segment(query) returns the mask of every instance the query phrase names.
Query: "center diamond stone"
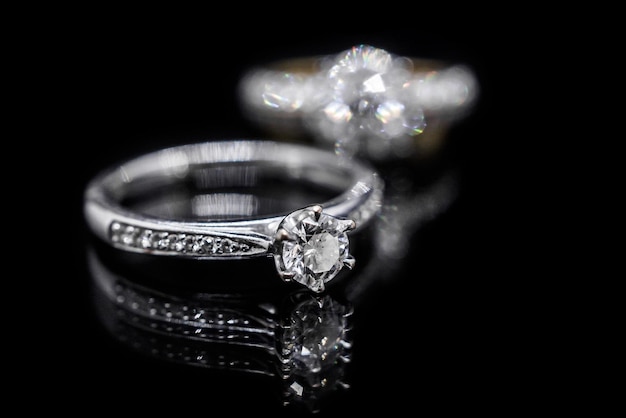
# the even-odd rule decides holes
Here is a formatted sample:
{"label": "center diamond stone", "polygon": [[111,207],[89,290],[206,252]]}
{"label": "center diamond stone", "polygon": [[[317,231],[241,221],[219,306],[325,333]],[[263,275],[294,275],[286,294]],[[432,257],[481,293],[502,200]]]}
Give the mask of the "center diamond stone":
{"label": "center diamond stone", "polygon": [[306,267],[315,273],[319,274],[330,270],[339,258],[339,251],[340,245],[338,237],[334,237],[328,232],[314,234],[311,238],[303,247],[304,253],[304,262]]}
{"label": "center diamond stone", "polygon": [[316,292],[322,292],[325,288],[325,284],[336,276],[344,266],[351,268],[354,264],[354,259],[349,253],[349,241],[347,235],[347,231],[354,229],[355,225],[353,221],[339,218],[323,213],[320,206],[315,205],[293,212],[284,218],[278,228],[274,245],[274,257],[277,270],[284,281],[293,280],[306,286]]}

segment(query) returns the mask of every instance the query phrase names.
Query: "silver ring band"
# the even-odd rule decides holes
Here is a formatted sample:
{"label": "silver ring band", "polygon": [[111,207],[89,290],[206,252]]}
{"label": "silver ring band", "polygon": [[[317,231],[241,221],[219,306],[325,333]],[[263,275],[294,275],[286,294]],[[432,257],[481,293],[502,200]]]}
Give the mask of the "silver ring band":
{"label": "silver ring band", "polygon": [[[347,232],[365,226],[380,208],[383,194],[383,183],[376,171],[366,163],[341,157],[329,152],[298,144],[255,140],[229,140],[183,145],[146,154],[100,173],[88,184],[85,194],[84,211],[87,223],[96,236],[113,246],[126,251],[158,255],[200,259],[237,259],[263,255],[274,255],[281,279],[294,279],[316,291],[322,291],[325,282],[333,278],[344,264],[351,268],[353,257],[348,253]],[[188,184],[197,189],[218,191],[236,187],[257,188],[262,177],[269,175],[291,182],[300,182],[312,188],[323,188],[334,195],[324,202],[311,202],[310,206],[292,209],[291,213],[257,215],[244,204],[248,195],[221,193],[194,196],[197,204],[206,208],[192,216],[173,218],[140,210],[127,202],[149,199],[163,189]],[[318,223],[317,240],[335,238],[333,255],[340,251],[339,260],[303,260],[299,253],[297,263],[317,263],[317,268],[286,265],[283,251],[293,251],[293,247],[309,245],[294,235],[294,230],[300,227],[302,222]],[[245,197],[233,205],[232,196]],[[289,193],[284,190],[280,198],[289,199]]]}

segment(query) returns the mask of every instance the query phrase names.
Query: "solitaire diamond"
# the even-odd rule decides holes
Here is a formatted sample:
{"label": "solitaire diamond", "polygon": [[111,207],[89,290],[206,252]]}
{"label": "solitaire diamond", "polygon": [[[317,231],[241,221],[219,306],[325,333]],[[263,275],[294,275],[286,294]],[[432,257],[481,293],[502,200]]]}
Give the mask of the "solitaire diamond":
{"label": "solitaire diamond", "polygon": [[283,219],[278,228],[274,245],[274,257],[277,270],[280,276],[286,281],[293,280],[304,285],[315,292],[322,292],[325,288],[325,284],[336,276],[344,266],[351,268],[354,264],[354,259],[349,253],[349,241],[346,232],[355,228],[355,223],[351,220],[342,219],[323,213],[320,206],[315,205],[293,212]]}

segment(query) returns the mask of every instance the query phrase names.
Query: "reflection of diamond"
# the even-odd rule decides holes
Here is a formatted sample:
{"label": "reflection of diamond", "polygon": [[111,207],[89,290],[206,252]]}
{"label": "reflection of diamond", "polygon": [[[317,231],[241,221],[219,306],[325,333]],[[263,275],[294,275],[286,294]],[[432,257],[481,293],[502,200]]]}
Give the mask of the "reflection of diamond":
{"label": "reflection of diamond", "polygon": [[353,229],[355,225],[353,221],[341,219],[322,213],[322,208],[318,206],[312,206],[294,212],[285,217],[279,226],[275,242],[275,250],[274,254],[276,267],[281,277],[286,280],[294,280],[317,292],[324,291],[325,283],[334,278],[344,266],[351,268],[354,263],[354,259],[349,253],[349,243],[346,231]]}
{"label": "reflection of diamond", "polygon": [[290,325],[285,336],[289,342],[288,346],[291,353],[291,359],[296,368],[312,373],[317,373],[336,364],[343,352],[346,344],[343,339],[346,329],[345,306],[334,302],[331,298],[327,297],[322,299],[311,299],[307,302],[300,305],[297,309],[293,310],[290,319]]}
{"label": "reflection of diamond", "polygon": [[348,386],[343,381],[345,371],[342,365],[349,362],[352,345],[348,333],[350,327],[349,318],[352,313],[352,307],[341,304],[327,295],[322,297],[318,296],[300,294],[300,299],[282,325],[281,346],[281,356],[284,377],[288,389],[286,394],[288,398],[307,405],[314,411],[316,407],[316,403],[336,389]]}
{"label": "reflection of diamond", "polygon": [[410,84],[413,75],[386,51],[366,45],[359,45],[340,55],[327,72],[327,79],[329,96],[318,104],[318,111],[313,114],[311,123],[315,125],[326,139],[350,141],[362,136],[380,140],[387,140],[403,136],[413,136],[421,133],[426,125],[422,108],[414,103],[405,87]]}

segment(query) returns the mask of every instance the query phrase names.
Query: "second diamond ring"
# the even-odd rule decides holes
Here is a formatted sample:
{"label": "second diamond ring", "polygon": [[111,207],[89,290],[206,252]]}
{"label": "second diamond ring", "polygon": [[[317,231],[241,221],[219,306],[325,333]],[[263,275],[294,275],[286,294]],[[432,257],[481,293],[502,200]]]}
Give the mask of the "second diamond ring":
{"label": "second diamond ring", "polygon": [[452,121],[459,119],[471,109],[478,94],[478,84],[474,73],[465,65],[450,65],[435,60],[419,59],[393,55],[385,50],[367,45],[358,45],[339,54],[286,60],[251,69],[242,77],[239,90],[244,115],[265,128],[288,135],[305,134],[324,144],[335,146],[341,152],[359,153],[374,161],[406,156],[414,152],[426,153],[437,145],[437,140]]}

